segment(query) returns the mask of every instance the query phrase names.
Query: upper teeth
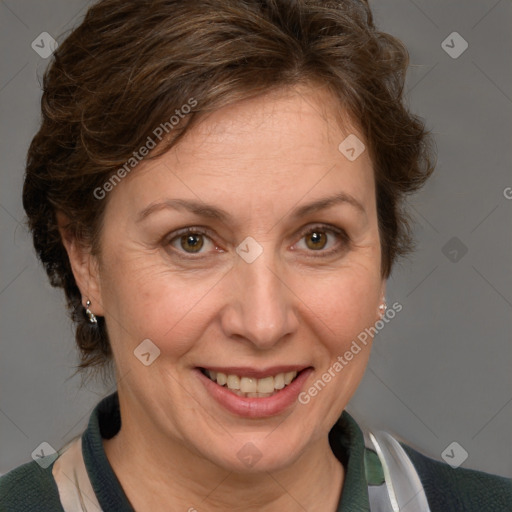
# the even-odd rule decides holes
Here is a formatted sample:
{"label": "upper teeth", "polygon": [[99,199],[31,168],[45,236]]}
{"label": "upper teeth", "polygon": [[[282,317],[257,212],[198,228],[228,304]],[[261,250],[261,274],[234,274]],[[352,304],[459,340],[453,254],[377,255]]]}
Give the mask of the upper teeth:
{"label": "upper teeth", "polygon": [[244,393],[272,393],[276,390],[283,389],[286,385],[290,384],[297,375],[298,371],[293,371],[284,373],[280,373],[274,376],[269,376],[264,378],[258,379],[250,377],[242,377],[235,375],[228,375],[224,373],[206,370],[207,375],[218,384],[222,386],[226,385],[230,390],[238,390]]}

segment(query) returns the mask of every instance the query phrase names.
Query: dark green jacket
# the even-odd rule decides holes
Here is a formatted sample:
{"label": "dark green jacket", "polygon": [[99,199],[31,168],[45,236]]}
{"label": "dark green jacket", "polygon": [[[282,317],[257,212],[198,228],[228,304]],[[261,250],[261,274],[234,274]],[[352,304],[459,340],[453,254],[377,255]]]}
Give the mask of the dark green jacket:
{"label": "dark green jacket", "polygon": [[[512,511],[512,480],[497,476],[461,468],[453,469],[448,465],[429,458],[405,445],[401,444],[411,460],[421,480],[431,512],[492,512]],[[338,512],[370,512],[368,485],[382,485],[385,479],[376,453],[365,447],[363,433],[350,415],[344,412],[329,434],[331,448],[345,468],[345,479]],[[88,426],[82,436],[82,451],[87,472],[98,501],[105,512],[134,512],[105,455],[102,438],[111,438],[119,431],[121,422],[117,392],[113,393],[98,404],[91,415]],[[0,478],[0,512],[62,512],[58,489],[52,475],[53,462],[45,470],[35,460],[17,468]]]}

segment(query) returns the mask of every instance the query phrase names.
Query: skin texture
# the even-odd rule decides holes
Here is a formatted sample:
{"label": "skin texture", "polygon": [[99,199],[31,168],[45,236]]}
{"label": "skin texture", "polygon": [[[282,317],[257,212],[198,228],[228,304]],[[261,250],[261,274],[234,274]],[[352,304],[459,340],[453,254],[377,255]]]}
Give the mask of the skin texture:
{"label": "skin texture", "polygon": [[[63,233],[78,285],[95,314],[105,316],[114,354],[122,420],[121,433],[104,443],[106,453],[135,510],[187,510],[336,510],[345,471],[330,449],[327,435],[357,388],[367,365],[371,342],[328,384],[306,405],[296,402],[284,412],[269,418],[240,418],[213,401],[196,373],[196,367],[235,366],[262,368],[292,363],[314,368],[303,389],[307,390],[346,351],[359,333],[379,320],[378,308],[386,288],[380,272],[381,256],[372,165],[367,150],[351,163],[337,147],[354,129],[342,128],[332,113],[338,110],[328,92],[303,86],[275,92],[223,108],[206,117],[180,143],[155,161],[144,161],[109,194],[101,238],[101,252],[97,258]],[[156,209],[141,220],[143,210],[166,199],[194,200],[226,210],[231,218],[221,221],[184,210]],[[362,205],[364,212],[346,202],[295,217],[295,209],[338,192],[350,195]],[[203,227],[207,233],[200,253],[187,253],[176,232],[186,227]],[[144,366],[132,352],[147,337],[160,349],[160,356],[149,366]],[[234,250],[249,235],[263,247],[263,253],[249,265]],[[236,454],[247,443],[254,443],[262,457],[250,468]],[[328,237],[325,248],[309,248],[307,230],[314,228]],[[329,230],[329,226],[346,231],[349,241]]]}

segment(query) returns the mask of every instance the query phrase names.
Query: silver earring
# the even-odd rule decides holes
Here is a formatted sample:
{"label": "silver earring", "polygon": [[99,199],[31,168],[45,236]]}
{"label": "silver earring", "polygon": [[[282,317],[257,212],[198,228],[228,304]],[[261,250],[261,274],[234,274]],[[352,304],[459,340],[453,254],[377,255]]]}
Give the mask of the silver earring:
{"label": "silver earring", "polygon": [[382,303],[379,306],[379,310],[381,318],[383,318],[385,313],[387,309],[387,306],[386,299],[383,297]]}
{"label": "silver earring", "polygon": [[88,300],[86,302],[86,310],[85,312],[88,318],[89,322],[93,324],[97,324],[97,319],[95,315],[93,314],[89,308],[91,304],[91,302],[92,301]]}

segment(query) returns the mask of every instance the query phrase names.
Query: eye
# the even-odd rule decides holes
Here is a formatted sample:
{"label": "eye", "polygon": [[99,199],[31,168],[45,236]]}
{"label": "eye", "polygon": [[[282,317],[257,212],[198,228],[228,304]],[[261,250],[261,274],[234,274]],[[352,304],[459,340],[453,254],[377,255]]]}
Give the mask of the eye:
{"label": "eye", "polygon": [[338,228],[322,226],[315,226],[304,233],[299,241],[295,246],[296,248],[310,252],[320,252],[319,256],[333,254],[340,251],[345,248],[349,241],[348,237],[344,231]]}
{"label": "eye", "polygon": [[215,246],[211,239],[205,233],[198,229],[188,229],[170,239],[169,244],[180,252],[184,252],[190,254],[194,254],[206,252],[210,249],[213,249]]}

